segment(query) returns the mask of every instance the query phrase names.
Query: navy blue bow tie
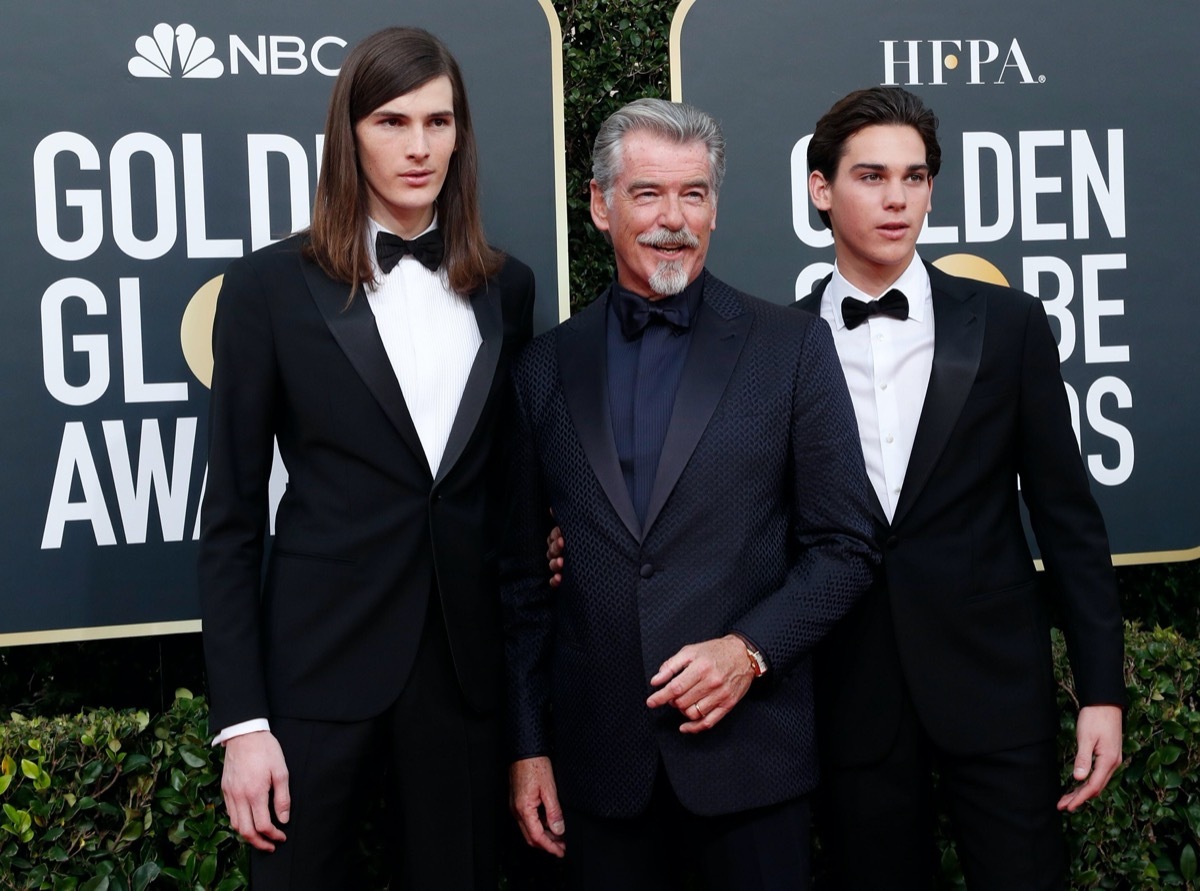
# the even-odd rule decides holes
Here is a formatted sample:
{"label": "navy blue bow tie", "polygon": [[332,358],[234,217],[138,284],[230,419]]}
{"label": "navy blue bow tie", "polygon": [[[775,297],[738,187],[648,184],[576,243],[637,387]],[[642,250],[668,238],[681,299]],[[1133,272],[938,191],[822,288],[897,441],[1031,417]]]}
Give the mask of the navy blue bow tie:
{"label": "navy blue bow tie", "polygon": [[680,294],[654,301],[626,291],[621,288],[616,288],[614,294],[615,308],[623,334],[628,341],[640,335],[650,324],[667,324],[676,332],[690,327],[690,308],[686,300],[680,298]]}
{"label": "navy blue bow tie", "polygon": [[879,299],[866,302],[847,296],[842,303],[842,315],[847,329],[854,329],[873,316],[880,315],[902,320],[908,319],[908,300],[902,292],[893,288]]}
{"label": "navy blue bow tie", "polygon": [[433,229],[410,241],[380,229],[375,241],[376,259],[383,273],[389,273],[404,255],[410,254],[430,271],[436,271],[441,264],[444,253],[443,239],[439,229]]}

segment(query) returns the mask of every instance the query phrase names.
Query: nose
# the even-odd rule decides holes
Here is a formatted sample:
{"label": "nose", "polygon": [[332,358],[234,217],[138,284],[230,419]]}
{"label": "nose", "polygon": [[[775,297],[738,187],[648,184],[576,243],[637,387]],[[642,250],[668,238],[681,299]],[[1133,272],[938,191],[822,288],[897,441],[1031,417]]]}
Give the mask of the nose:
{"label": "nose", "polygon": [[406,149],[407,156],[411,159],[420,160],[428,157],[430,153],[426,134],[423,128],[419,127],[413,127],[411,133]]}
{"label": "nose", "polygon": [[678,196],[667,196],[660,211],[659,220],[659,225],[672,231],[677,231],[686,225],[682,202]]}
{"label": "nose", "polygon": [[907,197],[904,185],[901,181],[889,180],[885,188],[884,197],[884,206],[890,209],[899,209],[905,207],[907,202]]}

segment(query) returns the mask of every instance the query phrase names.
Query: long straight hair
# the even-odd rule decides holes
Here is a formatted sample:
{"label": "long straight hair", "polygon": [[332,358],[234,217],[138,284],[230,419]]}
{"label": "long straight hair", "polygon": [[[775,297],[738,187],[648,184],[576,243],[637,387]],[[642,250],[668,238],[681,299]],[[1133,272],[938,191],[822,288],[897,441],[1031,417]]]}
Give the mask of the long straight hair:
{"label": "long straight hair", "polygon": [[359,163],[355,133],[356,124],[386,102],[410,92],[439,77],[446,76],[452,85],[457,147],[450,160],[446,178],[436,201],[439,227],[445,244],[444,268],[450,288],[463,295],[478,289],[503,266],[503,254],[489,246],[484,235],[478,199],[478,156],[461,69],[447,48],[433,34],[419,28],[393,27],[371,34],[350,51],[335,82],[327,114],[322,162],[306,252],[333,279],[350,284],[352,293],[375,276],[366,237],[369,202],[367,184]]}

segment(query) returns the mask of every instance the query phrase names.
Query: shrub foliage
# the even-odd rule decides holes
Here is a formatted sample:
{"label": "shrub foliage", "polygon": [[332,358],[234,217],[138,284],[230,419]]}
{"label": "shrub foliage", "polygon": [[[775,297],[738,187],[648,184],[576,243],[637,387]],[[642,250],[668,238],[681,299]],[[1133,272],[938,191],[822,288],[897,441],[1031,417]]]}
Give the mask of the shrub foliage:
{"label": "shrub foliage", "polygon": [[[244,851],[229,827],[220,800],[218,757],[205,742],[207,705],[181,689],[172,707],[155,719],[140,711],[101,709],[66,718],[12,716],[0,729],[0,887],[62,891],[139,891],[148,887],[232,891],[246,887]],[[1200,824],[1200,644],[1167,629],[1127,627],[1125,676],[1130,699],[1126,728],[1124,762],[1103,796],[1066,819],[1073,855],[1072,888],[1196,888]],[[1074,746],[1074,696],[1061,637],[1056,635],[1055,654],[1063,716],[1060,741],[1067,783]],[[944,842],[945,883],[957,885],[957,868],[951,845]]]}
{"label": "shrub foliage", "polygon": [[244,856],[220,805],[219,764],[206,740],[207,704],[180,689],[171,708],[153,720],[145,711],[100,709],[72,717],[26,718],[14,713],[0,730],[0,888],[64,891],[141,891],[147,887],[228,890],[246,888]]}

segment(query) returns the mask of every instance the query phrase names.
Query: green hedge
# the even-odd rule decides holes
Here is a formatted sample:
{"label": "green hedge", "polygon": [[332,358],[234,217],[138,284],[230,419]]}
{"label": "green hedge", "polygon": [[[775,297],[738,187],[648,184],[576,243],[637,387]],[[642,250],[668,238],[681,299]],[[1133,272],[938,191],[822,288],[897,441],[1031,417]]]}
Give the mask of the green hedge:
{"label": "green hedge", "polygon": [[207,705],[186,690],[179,690],[173,706],[153,720],[143,711],[101,709],[70,717],[27,719],[15,714],[0,729],[0,888],[68,891],[140,891],[146,887],[232,890],[246,887],[243,850],[229,828],[220,803],[220,765],[205,738]]}
{"label": "green hedge", "polygon": [[[205,741],[206,703],[182,689],[167,712],[153,718],[140,711],[95,710],[69,718],[25,718],[15,714],[0,729],[0,888],[132,891],[149,887],[229,890],[246,888],[244,852],[227,824],[220,801],[218,758]],[[1200,715],[1195,694],[1200,682],[1200,644],[1169,630],[1142,630],[1133,625],[1127,629],[1126,681],[1131,701],[1126,727],[1125,762],[1103,797],[1068,818],[1069,838],[1074,854],[1072,888],[1196,888],[1200,822]],[[1060,746],[1064,754],[1074,751],[1074,706],[1061,638],[1056,635],[1055,650],[1063,713]],[[952,847],[943,842],[946,885],[958,884],[957,866]],[[1064,755],[1064,780],[1070,770],[1069,755]]]}

